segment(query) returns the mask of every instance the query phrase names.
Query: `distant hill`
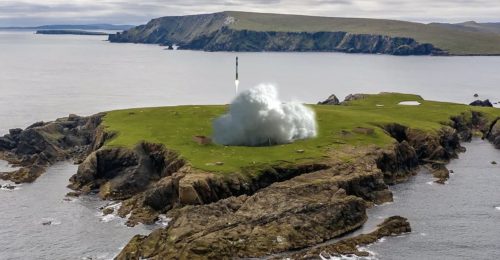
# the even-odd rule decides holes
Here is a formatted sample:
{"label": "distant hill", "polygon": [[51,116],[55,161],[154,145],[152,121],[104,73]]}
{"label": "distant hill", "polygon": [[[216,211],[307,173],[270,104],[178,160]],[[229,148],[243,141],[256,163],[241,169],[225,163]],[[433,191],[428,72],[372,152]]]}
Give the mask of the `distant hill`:
{"label": "distant hill", "polygon": [[94,31],[74,30],[38,30],[37,29],[36,34],[56,35],[83,35],[96,36],[100,36],[109,35],[109,33]]}
{"label": "distant hill", "polygon": [[17,29],[38,30],[127,30],[134,27],[134,25],[123,25],[103,24],[89,24],[85,25],[47,25],[31,27],[0,27],[0,29]]}
{"label": "distant hill", "polygon": [[432,23],[432,25],[442,26],[440,27],[455,29],[473,32],[478,32],[493,33],[500,34],[500,23],[478,23],[474,21],[467,21],[469,22],[457,23],[453,24],[445,23]]}
{"label": "distant hill", "polygon": [[197,49],[209,51],[334,51],[364,53],[380,53],[402,55],[427,55],[432,54],[471,55],[500,55],[500,35],[487,30],[472,30],[463,26],[445,26],[441,24],[426,24],[393,20],[376,19],[324,17],[227,11],[219,13],[198,15],[164,17],[151,20],[148,24],[139,26],[118,34],[110,35],[110,42],[128,42],[161,44],[168,45],[175,44],[185,49]]}

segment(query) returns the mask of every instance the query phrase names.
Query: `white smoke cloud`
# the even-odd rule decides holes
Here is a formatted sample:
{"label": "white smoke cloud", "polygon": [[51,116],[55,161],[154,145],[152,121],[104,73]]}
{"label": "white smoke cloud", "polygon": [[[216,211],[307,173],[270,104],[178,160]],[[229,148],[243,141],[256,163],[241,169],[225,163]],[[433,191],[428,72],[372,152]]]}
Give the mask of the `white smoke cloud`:
{"label": "white smoke cloud", "polygon": [[314,111],[300,103],[296,102],[283,103],[278,98],[278,93],[275,86],[267,84],[261,84],[251,89],[241,92],[232,102],[228,113],[214,120],[213,124],[214,134],[213,138],[216,143],[224,145],[245,146],[262,146],[289,143],[295,140],[315,137],[317,134],[317,128]]}

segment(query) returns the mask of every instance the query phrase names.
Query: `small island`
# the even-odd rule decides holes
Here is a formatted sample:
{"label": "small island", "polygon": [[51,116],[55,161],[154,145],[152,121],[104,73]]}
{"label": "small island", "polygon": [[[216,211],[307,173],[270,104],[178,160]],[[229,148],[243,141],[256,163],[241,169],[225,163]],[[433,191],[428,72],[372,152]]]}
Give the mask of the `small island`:
{"label": "small island", "polygon": [[57,29],[59,30],[38,30],[37,29],[36,34],[58,35],[85,35],[100,36],[104,36],[109,35],[109,33],[93,31],[73,30],[61,30]]}
{"label": "small island", "polygon": [[285,144],[266,146],[227,146],[211,143],[207,137],[212,136],[212,121],[228,111],[227,105],[138,108],[105,112],[87,117],[73,115],[50,122],[38,122],[25,129],[11,129],[10,133],[0,138],[0,158],[21,167],[12,173],[3,173],[0,177],[17,183],[34,181],[51,165],[59,161],[73,159],[79,166],[77,173],[71,177],[69,187],[75,191],[67,195],[97,194],[103,199],[119,202],[118,207],[111,206],[103,209],[104,214],[114,214],[127,218],[127,225],[151,224],[164,217],[171,220],[167,227],[157,229],[147,236],[136,235],[123,249],[116,259],[154,259],[255,258],[283,254],[296,258],[316,257],[320,251],[334,255],[345,254],[368,255],[356,246],[371,243],[382,237],[411,232],[410,224],[404,216],[390,216],[373,232],[319,247],[314,246],[358,229],[367,221],[367,208],[393,200],[389,186],[407,181],[420,167],[426,167],[434,174],[436,183],[445,184],[449,174],[446,164],[464,150],[460,143],[468,141],[475,135],[488,140],[500,149],[500,109],[425,100],[417,95],[393,93],[349,95],[342,103],[332,96],[320,104],[307,106],[315,111],[318,127],[318,137]]}

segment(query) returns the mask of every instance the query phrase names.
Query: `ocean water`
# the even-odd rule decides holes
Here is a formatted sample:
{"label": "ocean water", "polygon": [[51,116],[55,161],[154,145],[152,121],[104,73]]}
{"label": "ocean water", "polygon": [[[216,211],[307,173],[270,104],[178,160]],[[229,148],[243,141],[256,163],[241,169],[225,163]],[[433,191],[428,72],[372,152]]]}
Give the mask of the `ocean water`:
{"label": "ocean water", "polygon": [[500,166],[491,164],[492,161],[500,161],[500,150],[495,149],[490,143],[477,139],[463,145],[468,149],[466,153],[460,154],[460,158],[451,162],[447,167],[454,171],[445,185],[436,184],[431,174],[424,169],[408,182],[391,187],[394,194],[394,202],[374,207],[368,211],[369,219],[365,226],[355,233],[367,233],[374,229],[376,225],[389,216],[398,215],[408,218],[412,229],[411,233],[395,237],[389,237],[367,247],[369,251],[374,252],[374,259],[440,260],[467,259],[500,259],[500,188]]}
{"label": "ocean water", "polygon": [[[36,121],[50,120],[70,114],[88,115],[102,111],[133,107],[190,104],[215,104],[228,103],[234,95],[234,58],[240,56],[240,90],[265,82],[278,84],[282,99],[315,103],[334,93],[341,99],[351,93],[377,93],[383,91],[393,91],[419,94],[428,99],[466,103],[473,100],[473,94],[478,93],[482,99],[488,98],[495,102],[500,101],[499,82],[500,57],[397,57],[382,55],[354,55],[330,53],[211,53],[191,51],[165,51],[161,46],[129,44],[110,44],[101,36],[37,35],[30,31],[0,31],[0,134],[6,134],[9,128],[25,127]],[[486,257],[495,255],[494,244],[498,246],[499,226],[491,224],[500,216],[499,193],[494,189],[500,182],[498,169],[478,162],[490,156],[499,157],[489,144],[474,142],[469,147],[471,152],[463,155],[449,167],[457,172],[445,186],[431,184],[433,179],[422,173],[408,183],[393,187],[396,198],[395,203],[374,208],[367,229],[381,217],[398,214],[409,218],[415,231],[410,235],[399,238],[390,238],[369,248],[383,259],[444,259],[432,257],[443,256],[452,259],[478,256],[477,259],[495,259]],[[69,177],[76,172],[76,166],[69,163],[61,163],[54,166],[35,183],[19,185],[15,190],[0,189],[0,259],[111,259],[134,234],[148,234],[155,226],[125,227],[122,219],[100,216],[98,209],[108,203],[91,196],[68,201],[64,199]],[[0,161],[0,171],[13,170],[7,165]],[[50,221],[52,225],[42,225]]]}

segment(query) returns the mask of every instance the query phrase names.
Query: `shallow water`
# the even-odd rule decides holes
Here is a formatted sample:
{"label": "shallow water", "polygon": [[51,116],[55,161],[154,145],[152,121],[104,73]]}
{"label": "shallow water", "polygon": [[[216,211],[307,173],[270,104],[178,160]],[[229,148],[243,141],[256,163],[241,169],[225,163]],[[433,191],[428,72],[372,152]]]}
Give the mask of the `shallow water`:
{"label": "shallow water", "polygon": [[[471,102],[473,93],[479,93],[480,97],[500,101],[498,89],[500,57],[397,57],[381,55],[353,55],[328,53],[211,53],[188,51],[164,51],[162,47],[150,45],[112,44],[105,41],[105,36],[36,35],[28,31],[0,31],[0,134],[6,133],[10,128],[27,126],[35,121],[50,120],[73,113],[87,115],[106,110],[132,107],[189,104],[213,104],[228,103],[234,95],[234,59],[237,54],[240,58],[240,88],[245,89],[262,82],[278,83],[283,99],[297,99],[304,102],[314,103],[334,93],[340,98],[355,92],[373,93],[392,91],[422,94],[423,98],[459,102]],[[148,233],[152,227],[127,228],[123,224],[123,220],[113,219],[105,223],[98,214],[98,208],[106,204],[93,197],[86,197],[71,201],[64,201],[69,177],[76,172],[76,165],[62,163],[53,167],[35,183],[20,185],[18,191],[0,190],[0,259],[71,259],[87,257],[105,259],[113,257],[132,236],[138,233]],[[500,201],[493,201],[498,194],[491,185],[498,183],[498,175],[490,175],[457,165],[452,167],[457,173],[446,186],[425,184],[433,179],[421,173],[409,183],[394,187],[397,198],[394,204],[374,208],[370,221],[379,222],[376,214],[387,215],[398,214],[409,217],[415,231],[411,235],[374,245],[372,249],[385,259],[396,259],[418,257],[421,251],[426,252],[423,256],[434,257],[424,248],[436,249],[440,256],[444,251],[485,256],[482,252],[492,253],[491,242],[500,242],[493,238],[493,232],[498,233],[498,225],[492,227],[491,220],[498,221]],[[489,145],[473,143],[471,147],[486,154],[477,157],[496,155]],[[458,175],[469,176],[471,172],[483,176],[460,183]],[[460,233],[470,234],[459,243],[445,234],[456,235]],[[483,230],[487,236],[483,240],[471,235]],[[443,235],[435,235],[430,231],[445,230],[451,226],[454,232],[443,231]],[[0,171],[12,170],[0,161]],[[413,209],[407,205],[414,205],[428,212]],[[472,185],[473,181],[482,180],[482,184]],[[54,225],[41,225],[50,220]],[[413,198],[416,202],[403,203]],[[471,158],[470,163],[480,160]],[[425,241],[436,238],[433,243]],[[466,159],[470,154],[461,155]]]}

